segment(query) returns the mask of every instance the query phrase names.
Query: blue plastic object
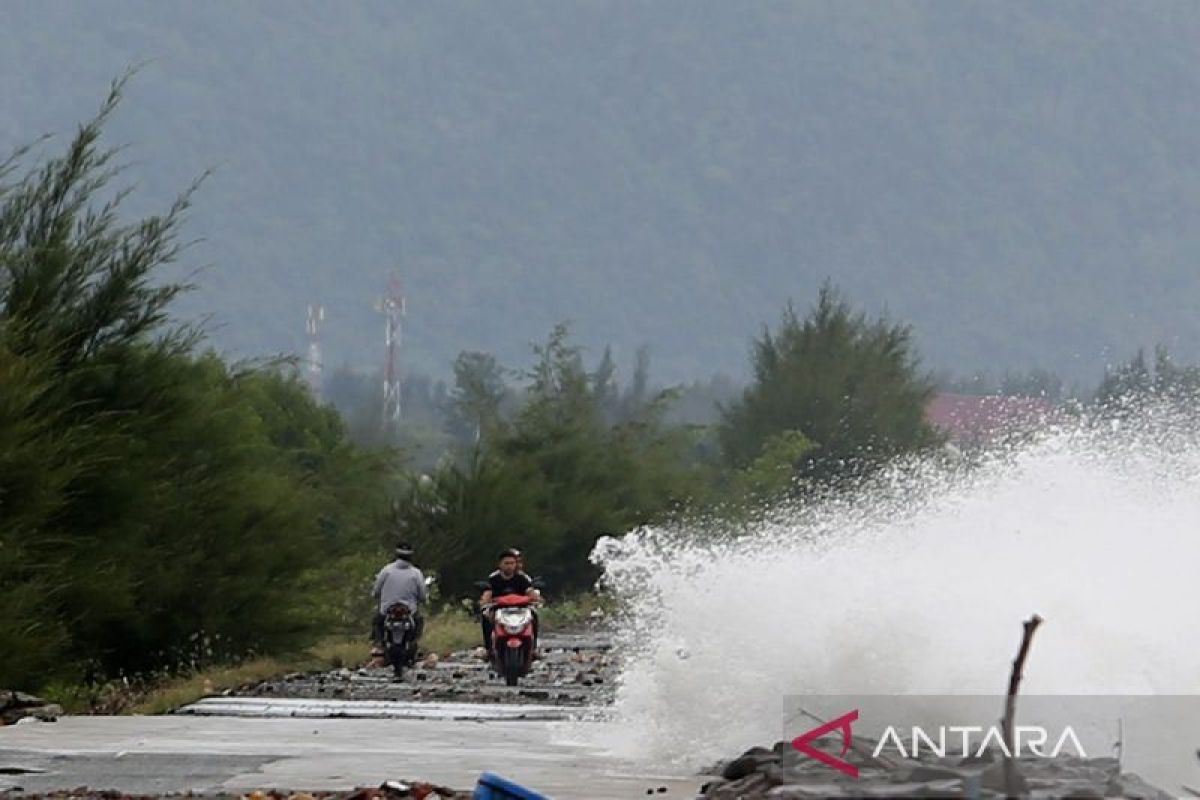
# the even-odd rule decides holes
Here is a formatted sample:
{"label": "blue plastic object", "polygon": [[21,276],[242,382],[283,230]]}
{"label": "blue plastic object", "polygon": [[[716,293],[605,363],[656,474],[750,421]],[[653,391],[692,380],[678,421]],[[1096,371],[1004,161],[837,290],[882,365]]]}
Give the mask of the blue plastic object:
{"label": "blue plastic object", "polygon": [[485,772],[480,775],[473,794],[473,800],[549,800],[551,799],[539,793],[516,784],[491,772]]}

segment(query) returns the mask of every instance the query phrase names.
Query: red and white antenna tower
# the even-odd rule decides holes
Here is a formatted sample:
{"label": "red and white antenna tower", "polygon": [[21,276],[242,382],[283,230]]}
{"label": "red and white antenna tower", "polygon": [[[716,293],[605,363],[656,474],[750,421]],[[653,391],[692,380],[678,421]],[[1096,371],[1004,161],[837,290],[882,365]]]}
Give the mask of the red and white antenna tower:
{"label": "red and white antenna tower", "polygon": [[406,314],[405,301],[398,275],[394,271],[390,276],[388,292],[382,299],[380,309],[386,316],[385,342],[386,346],[386,360],[384,370],[384,394],[383,423],[385,428],[397,426],[401,418],[401,382],[398,361],[402,333],[401,318]]}
{"label": "red and white antenna tower", "polygon": [[309,344],[307,378],[312,394],[319,400],[321,396],[322,386],[322,363],[320,343],[320,328],[324,318],[324,308],[320,305],[309,305],[307,309],[307,322],[306,327],[309,338]]}

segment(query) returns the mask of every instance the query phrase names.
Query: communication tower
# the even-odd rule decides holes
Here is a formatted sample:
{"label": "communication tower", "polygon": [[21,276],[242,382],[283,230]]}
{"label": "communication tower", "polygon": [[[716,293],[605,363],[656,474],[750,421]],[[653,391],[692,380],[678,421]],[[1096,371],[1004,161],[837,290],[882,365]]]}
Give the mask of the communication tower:
{"label": "communication tower", "polygon": [[383,374],[384,382],[383,424],[385,428],[395,428],[401,419],[402,414],[401,399],[401,380],[398,360],[402,337],[402,319],[406,314],[405,301],[398,275],[394,271],[390,277],[387,294],[381,299],[379,308],[386,318],[385,338],[386,358]]}
{"label": "communication tower", "polygon": [[307,309],[307,322],[306,327],[309,339],[308,363],[307,368],[307,380],[314,397],[320,400],[322,389],[322,363],[320,339],[320,329],[324,319],[324,308],[320,305],[309,305]]}

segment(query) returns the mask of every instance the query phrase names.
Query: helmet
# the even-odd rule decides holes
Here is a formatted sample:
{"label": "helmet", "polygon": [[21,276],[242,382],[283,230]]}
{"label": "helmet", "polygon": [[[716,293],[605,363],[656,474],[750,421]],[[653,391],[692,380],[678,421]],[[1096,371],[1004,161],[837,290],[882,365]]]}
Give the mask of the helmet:
{"label": "helmet", "polygon": [[520,551],[515,548],[507,548],[500,553],[499,558],[501,560],[510,557],[520,559],[521,555]]}
{"label": "helmet", "polygon": [[414,554],[414,550],[410,544],[406,542],[398,542],[395,548],[395,557],[406,560],[411,560]]}

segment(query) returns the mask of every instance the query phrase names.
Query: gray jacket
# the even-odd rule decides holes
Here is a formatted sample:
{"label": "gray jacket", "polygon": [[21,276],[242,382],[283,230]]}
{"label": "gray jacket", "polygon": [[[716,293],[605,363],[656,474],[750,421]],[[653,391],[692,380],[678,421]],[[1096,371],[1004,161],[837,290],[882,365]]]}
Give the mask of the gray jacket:
{"label": "gray jacket", "polygon": [[378,600],[380,613],[385,613],[388,607],[397,602],[403,602],[413,611],[417,610],[419,604],[427,600],[427,590],[422,572],[406,560],[398,559],[381,569],[375,581],[372,596]]}

